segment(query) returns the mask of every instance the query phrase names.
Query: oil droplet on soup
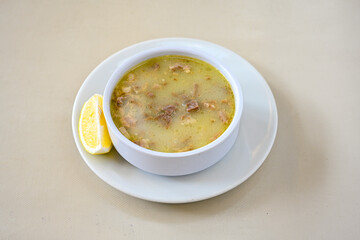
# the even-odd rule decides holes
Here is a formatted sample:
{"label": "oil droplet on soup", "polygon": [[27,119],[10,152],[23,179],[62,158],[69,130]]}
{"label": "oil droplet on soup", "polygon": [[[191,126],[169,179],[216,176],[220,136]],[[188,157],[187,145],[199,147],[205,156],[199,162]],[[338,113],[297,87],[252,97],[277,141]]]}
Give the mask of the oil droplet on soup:
{"label": "oil droplet on soup", "polygon": [[235,107],[234,96],[230,85],[223,75],[213,66],[203,61],[185,56],[168,55],[153,58],[145,61],[130,69],[119,81],[112,94],[110,110],[115,124],[123,135],[133,142],[145,148],[161,152],[181,152],[193,150],[206,145],[218,138],[227,128],[230,124],[234,115]]}

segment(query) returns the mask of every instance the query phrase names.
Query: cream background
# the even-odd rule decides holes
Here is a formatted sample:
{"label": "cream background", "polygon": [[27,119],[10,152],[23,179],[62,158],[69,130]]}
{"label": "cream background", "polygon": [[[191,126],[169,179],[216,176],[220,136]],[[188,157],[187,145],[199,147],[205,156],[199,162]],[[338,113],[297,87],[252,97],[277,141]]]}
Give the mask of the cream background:
{"label": "cream background", "polygon": [[[170,0],[148,1],[20,1],[2,0],[0,4],[0,214],[0,239],[357,239],[360,234],[360,157],[360,110],[360,78],[360,2],[355,0],[276,1],[176,1]],[[262,167],[247,181],[232,191],[212,199],[192,204],[172,205],[147,202],[126,195],[105,184],[91,172],[78,153],[71,133],[71,110],[76,94],[87,75],[103,60],[118,50],[138,42],[161,37],[192,37],[214,42],[232,50],[251,62],[268,81],[277,102],[279,115],[279,130],[273,149]]]}

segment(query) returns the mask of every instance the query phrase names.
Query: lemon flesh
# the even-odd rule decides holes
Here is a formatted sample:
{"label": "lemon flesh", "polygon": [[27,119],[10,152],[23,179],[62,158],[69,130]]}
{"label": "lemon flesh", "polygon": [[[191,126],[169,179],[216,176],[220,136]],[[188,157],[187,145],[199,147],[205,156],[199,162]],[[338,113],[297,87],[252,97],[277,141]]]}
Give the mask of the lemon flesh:
{"label": "lemon flesh", "polygon": [[112,144],[107,128],[102,106],[103,106],[103,97],[98,94],[94,94],[89,100],[85,102],[81,111],[79,123],[79,133],[81,142],[86,151],[92,154],[101,154],[109,152],[111,150]]}

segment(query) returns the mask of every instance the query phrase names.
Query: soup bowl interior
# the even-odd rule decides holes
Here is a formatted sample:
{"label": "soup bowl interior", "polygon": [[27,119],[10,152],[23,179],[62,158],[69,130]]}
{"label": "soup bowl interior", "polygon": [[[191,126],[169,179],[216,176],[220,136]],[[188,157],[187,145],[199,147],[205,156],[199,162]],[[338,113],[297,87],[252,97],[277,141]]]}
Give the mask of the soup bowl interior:
{"label": "soup bowl interior", "polygon": [[[145,171],[156,174],[170,176],[184,175],[194,173],[206,169],[220,160],[230,149],[234,143],[238,134],[239,124],[243,107],[243,98],[241,88],[238,82],[222,63],[216,58],[204,52],[194,49],[175,47],[158,47],[143,51],[132,56],[120,63],[109,79],[104,92],[103,109],[110,136],[114,146],[123,158],[133,165]],[[234,115],[230,124],[227,128],[217,139],[202,147],[190,151],[169,153],[156,151],[144,148],[132,142],[123,135],[116,126],[111,116],[110,109],[111,96],[117,84],[124,75],[132,68],[142,62],[152,58],[165,55],[177,55],[190,57],[204,61],[208,63],[220,71],[230,84],[234,96],[235,104],[235,110]]]}

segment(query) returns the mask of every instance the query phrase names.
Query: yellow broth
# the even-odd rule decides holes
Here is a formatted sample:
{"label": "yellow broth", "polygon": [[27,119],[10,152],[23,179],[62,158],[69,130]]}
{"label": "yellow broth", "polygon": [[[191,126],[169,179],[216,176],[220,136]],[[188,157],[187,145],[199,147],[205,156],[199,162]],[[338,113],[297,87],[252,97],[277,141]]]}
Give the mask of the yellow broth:
{"label": "yellow broth", "polygon": [[134,67],[121,78],[113,91],[111,101],[111,114],[115,124],[121,133],[131,141],[143,147],[160,152],[183,152],[199,148],[208,144],[216,139],[227,129],[234,115],[235,107],[234,96],[230,85],[223,75],[213,66],[203,61],[185,56],[168,55],[153,58],[145,61]]}

